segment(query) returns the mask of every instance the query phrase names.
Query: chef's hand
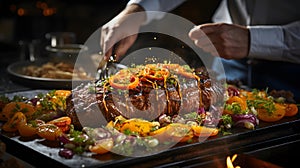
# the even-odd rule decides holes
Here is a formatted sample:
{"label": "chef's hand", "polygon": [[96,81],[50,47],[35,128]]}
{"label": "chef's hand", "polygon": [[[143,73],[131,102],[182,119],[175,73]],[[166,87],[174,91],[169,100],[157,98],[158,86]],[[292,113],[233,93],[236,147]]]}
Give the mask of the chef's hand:
{"label": "chef's hand", "polygon": [[214,56],[219,56],[226,59],[239,59],[243,58],[247,56],[249,51],[249,31],[246,27],[232,24],[220,23],[208,23],[210,24],[205,24],[197,26],[189,32],[189,36],[194,42],[197,46],[201,48],[205,51],[210,53]]}
{"label": "chef's hand", "polygon": [[[104,59],[108,60],[112,53],[113,51],[116,56],[117,61],[121,56],[125,54],[130,47],[132,46],[135,41],[137,37],[137,34],[141,25],[145,22],[146,18],[146,15],[143,8],[138,5],[134,4],[128,6],[120,13],[110,21],[103,26],[102,25],[101,34],[100,45],[104,53],[105,54]],[[136,12],[140,12],[138,14],[130,15],[131,14]]]}

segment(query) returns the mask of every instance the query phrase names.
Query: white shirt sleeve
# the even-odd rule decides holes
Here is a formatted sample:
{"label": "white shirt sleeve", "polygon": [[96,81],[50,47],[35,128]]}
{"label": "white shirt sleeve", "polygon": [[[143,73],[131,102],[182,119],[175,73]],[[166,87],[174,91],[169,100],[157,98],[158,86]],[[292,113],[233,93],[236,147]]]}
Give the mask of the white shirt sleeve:
{"label": "white shirt sleeve", "polygon": [[250,45],[249,58],[254,58],[267,60],[282,61],[286,61],[296,63],[300,63],[300,30],[300,20],[287,25],[281,26],[249,26],[250,34]]}
{"label": "white shirt sleeve", "polygon": [[145,23],[146,24],[152,21],[153,20],[158,20],[163,18],[165,16],[160,14],[162,13],[148,12],[149,11],[157,11],[166,12],[170,11],[178,6],[184,2],[186,0],[131,0],[126,4],[128,5],[133,4],[137,4],[141,6],[145,9],[146,13],[147,19]]}
{"label": "white shirt sleeve", "polygon": [[227,5],[227,0],[222,0],[215,12],[213,16],[212,17],[212,21],[216,23],[219,22],[221,22],[231,24],[232,22],[229,11]]}
{"label": "white shirt sleeve", "polygon": [[250,45],[249,58],[253,58],[271,60],[281,60],[284,45],[283,42],[283,31],[281,26],[248,26],[248,27],[250,31]]}

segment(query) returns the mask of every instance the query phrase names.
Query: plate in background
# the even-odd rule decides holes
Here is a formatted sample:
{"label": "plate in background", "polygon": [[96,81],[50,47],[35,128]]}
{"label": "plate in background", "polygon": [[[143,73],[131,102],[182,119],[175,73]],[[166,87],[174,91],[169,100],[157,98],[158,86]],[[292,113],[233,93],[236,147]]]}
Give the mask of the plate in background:
{"label": "plate in background", "polygon": [[7,71],[13,81],[31,88],[52,89],[72,89],[72,86],[76,86],[82,83],[87,83],[91,81],[92,80],[82,80],[62,79],[57,79],[47,78],[35,77],[22,74],[22,68],[33,65],[38,66],[40,66],[50,61],[46,60],[39,60],[34,62],[26,61],[16,62],[11,64],[7,67]]}

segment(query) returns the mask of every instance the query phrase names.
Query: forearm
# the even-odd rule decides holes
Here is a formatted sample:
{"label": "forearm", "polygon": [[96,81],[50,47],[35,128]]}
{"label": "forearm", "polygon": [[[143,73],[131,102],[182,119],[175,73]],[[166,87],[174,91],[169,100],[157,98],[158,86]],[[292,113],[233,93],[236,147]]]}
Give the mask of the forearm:
{"label": "forearm", "polygon": [[279,26],[249,26],[250,36],[250,43],[249,58],[254,58],[259,59],[279,61],[285,61],[297,63],[300,63],[300,46],[298,45],[300,42],[300,21],[296,21],[287,25]]}
{"label": "forearm", "polygon": [[139,15],[135,15],[135,19],[139,19],[135,21],[138,23],[142,23],[146,22],[147,17],[146,16],[145,10],[141,5],[137,4],[130,4],[132,5],[127,5],[126,8],[116,17],[124,17],[124,15],[132,14],[135,13],[140,12]]}
{"label": "forearm", "polygon": [[136,39],[139,31],[140,26],[144,24],[146,20],[146,15],[145,11],[140,5],[136,4],[126,6],[124,10],[107,23],[102,26],[101,31],[100,41],[100,45],[105,55],[104,59],[108,59],[114,53],[116,56],[117,60],[124,55]]}

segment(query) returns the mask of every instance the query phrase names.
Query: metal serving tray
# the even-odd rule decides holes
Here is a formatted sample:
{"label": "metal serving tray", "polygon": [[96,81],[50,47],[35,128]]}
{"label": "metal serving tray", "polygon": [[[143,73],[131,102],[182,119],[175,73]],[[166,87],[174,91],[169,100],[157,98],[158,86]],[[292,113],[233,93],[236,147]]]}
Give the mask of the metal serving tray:
{"label": "metal serving tray", "polygon": [[[167,150],[157,154],[145,157],[126,157],[110,153],[102,155],[93,155],[87,154],[82,156],[76,155],[71,159],[67,159],[63,158],[58,155],[59,149],[59,144],[55,142],[50,142],[40,138],[32,139],[27,139],[14,134],[1,133],[0,140],[7,144],[7,152],[37,167],[80,167],[118,167],[122,166],[139,167],[178,167],[182,167],[188,165],[206,165],[211,162],[214,158],[224,158],[235,153],[245,153],[265,148],[288,141],[295,136],[299,138],[300,130],[300,117],[298,114],[297,116],[283,119],[278,122],[270,123],[261,122],[258,128],[253,130],[238,128],[231,129],[233,134],[224,136],[222,134],[208,139],[203,142],[198,142],[187,144],[179,144]],[[20,95],[31,97],[41,92],[45,92],[45,90],[34,90],[30,91],[13,93],[8,93],[7,96]]]}

